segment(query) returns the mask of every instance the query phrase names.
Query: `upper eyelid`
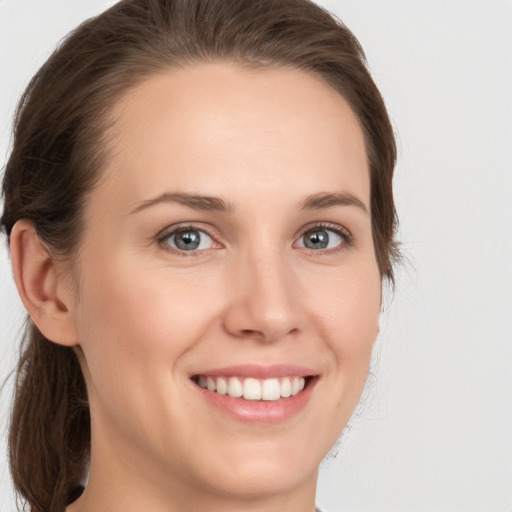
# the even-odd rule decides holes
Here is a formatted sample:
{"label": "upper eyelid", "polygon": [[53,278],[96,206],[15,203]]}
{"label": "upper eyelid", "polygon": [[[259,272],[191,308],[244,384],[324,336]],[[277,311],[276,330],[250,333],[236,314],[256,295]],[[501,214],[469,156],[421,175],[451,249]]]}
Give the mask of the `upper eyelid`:
{"label": "upper eyelid", "polygon": [[187,229],[201,231],[205,232],[210,237],[215,239],[219,236],[214,233],[219,233],[218,231],[200,226],[195,223],[191,222],[185,222],[168,226],[164,228],[158,232],[155,238],[161,240],[169,237],[177,232],[182,231],[186,231]]}
{"label": "upper eyelid", "polygon": [[295,237],[297,239],[304,235],[307,232],[314,229],[323,229],[332,230],[340,233],[350,239],[354,239],[353,238],[352,232],[342,225],[336,223],[321,221],[317,221],[308,224],[296,232]]}

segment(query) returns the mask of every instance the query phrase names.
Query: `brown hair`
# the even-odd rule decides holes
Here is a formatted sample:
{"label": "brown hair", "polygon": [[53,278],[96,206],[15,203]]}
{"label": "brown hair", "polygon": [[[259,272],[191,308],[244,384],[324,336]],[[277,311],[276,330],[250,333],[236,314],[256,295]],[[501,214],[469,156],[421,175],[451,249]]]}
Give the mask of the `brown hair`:
{"label": "brown hair", "polygon": [[[41,239],[57,253],[71,259],[81,235],[81,214],[86,194],[91,191],[101,175],[106,157],[106,121],[110,108],[123,93],[149,75],[169,69],[201,62],[227,60],[251,67],[293,67],[312,73],[339,92],[348,102],[358,118],[364,133],[370,166],[372,227],[376,256],[381,275],[393,281],[392,265],[398,254],[395,243],[396,219],[392,191],[392,178],[396,157],[395,139],[383,100],[367,70],[363,51],[353,34],[338,20],[309,0],[123,0],[99,16],[85,22],[70,34],[33,78],[20,100],[15,121],[13,148],[6,166],[3,187],[5,202],[1,223],[8,237],[17,220],[26,219],[33,222]],[[85,383],[75,353],[46,339],[29,319],[27,332],[18,365],[9,441],[11,471],[16,489],[34,512],[63,509],[84,472],[90,446],[90,422]]]}

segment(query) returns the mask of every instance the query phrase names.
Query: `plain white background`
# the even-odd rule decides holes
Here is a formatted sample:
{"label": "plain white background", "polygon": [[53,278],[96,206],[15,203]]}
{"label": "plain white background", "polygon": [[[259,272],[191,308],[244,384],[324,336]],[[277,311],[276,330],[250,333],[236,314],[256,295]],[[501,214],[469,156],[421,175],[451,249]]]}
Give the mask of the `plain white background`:
{"label": "plain white background", "polygon": [[[325,0],[321,3],[339,16],[358,37],[366,51],[372,73],[385,98],[399,138],[400,159],[396,175],[396,200],[401,223],[400,235],[408,261],[398,274],[398,286],[383,315],[375,368],[376,378],[363,412],[355,418],[336,459],[323,465],[317,499],[331,512],[512,512],[512,9],[512,0],[387,0]],[[0,0],[0,166],[8,153],[12,112],[23,87],[59,41],[74,25],[114,3],[106,0]],[[4,380],[15,361],[19,329],[24,315],[13,284],[4,239],[0,251],[0,378]],[[1,397],[0,511],[14,512],[15,507],[6,461],[5,444],[9,386]]]}

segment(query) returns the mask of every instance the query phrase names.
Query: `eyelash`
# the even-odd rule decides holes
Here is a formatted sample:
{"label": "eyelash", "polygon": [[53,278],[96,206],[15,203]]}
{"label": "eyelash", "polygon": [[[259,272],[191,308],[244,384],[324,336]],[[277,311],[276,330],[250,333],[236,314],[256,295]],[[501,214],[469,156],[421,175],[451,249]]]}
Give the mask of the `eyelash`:
{"label": "eyelash", "polygon": [[[336,224],[325,222],[318,222],[303,229],[297,239],[301,238],[307,233],[311,231],[324,230],[332,231],[341,237],[343,241],[340,245],[334,248],[316,250],[303,247],[310,255],[317,256],[327,253],[328,255],[341,253],[354,244],[354,236],[345,228]],[[215,236],[206,229],[193,224],[187,224],[174,227],[171,231],[166,231],[161,235],[157,237],[157,241],[160,247],[174,255],[182,257],[192,257],[197,256],[209,249],[183,251],[172,247],[165,243],[170,237],[180,232],[189,231],[199,231],[205,233],[217,244]]]}

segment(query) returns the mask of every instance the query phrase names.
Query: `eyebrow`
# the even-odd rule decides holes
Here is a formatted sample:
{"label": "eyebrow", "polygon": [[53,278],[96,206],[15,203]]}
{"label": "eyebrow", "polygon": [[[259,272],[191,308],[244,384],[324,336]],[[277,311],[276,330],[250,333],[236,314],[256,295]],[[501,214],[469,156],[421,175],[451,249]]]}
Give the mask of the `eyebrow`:
{"label": "eyebrow", "polygon": [[368,214],[369,210],[363,202],[351,193],[345,192],[338,193],[320,193],[307,196],[301,203],[301,209],[306,210],[316,210],[325,209],[338,206],[355,206],[361,209]]}
{"label": "eyebrow", "polygon": [[[234,205],[218,197],[213,197],[197,195],[181,192],[175,193],[164,193],[152,199],[142,201],[129,213],[132,214],[157,205],[168,203],[177,203],[196,210],[211,211],[215,211],[223,213],[233,213],[235,209]],[[300,209],[305,210],[319,210],[339,206],[355,206],[367,213],[369,213],[368,209],[362,201],[352,194],[345,192],[338,193],[319,193],[306,196],[300,203]]]}
{"label": "eyebrow", "polygon": [[159,196],[149,200],[141,201],[130,213],[132,214],[159,204],[166,203],[178,203],[193,209],[207,211],[216,211],[224,213],[232,213],[234,210],[234,206],[220,198],[189,194],[180,192],[181,193],[164,193]]}

